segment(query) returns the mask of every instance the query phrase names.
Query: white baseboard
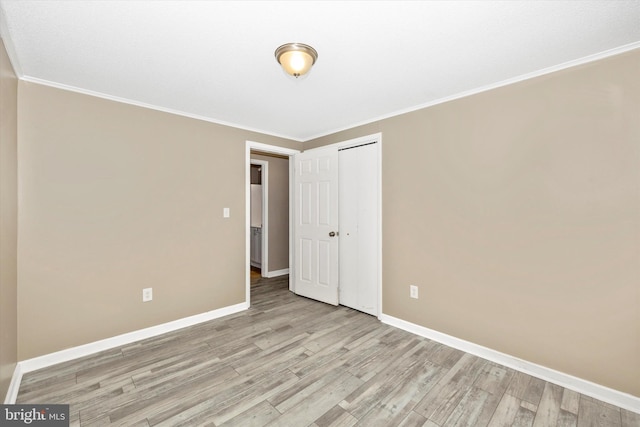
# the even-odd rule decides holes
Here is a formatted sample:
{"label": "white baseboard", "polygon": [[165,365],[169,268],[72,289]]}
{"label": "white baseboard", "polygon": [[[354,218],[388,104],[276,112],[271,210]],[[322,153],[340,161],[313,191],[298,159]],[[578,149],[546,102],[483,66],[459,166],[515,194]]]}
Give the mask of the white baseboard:
{"label": "white baseboard", "polygon": [[476,344],[412,323],[382,313],[379,318],[382,322],[398,328],[474,355],[569,389],[628,410],[640,414],[640,398],[549,368]]}
{"label": "white baseboard", "polygon": [[4,404],[15,404],[18,394],[23,373],[19,363],[17,363],[15,368],[7,393],[5,397]]}
{"label": "white baseboard", "polygon": [[[20,369],[20,379],[22,374],[47,367],[53,365],[82,357],[113,348],[156,336],[239,312],[249,308],[248,302],[225,307],[158,325],[75,347],[49,354],[18,362],[16,370]],[[17,386],[19,389],[19,380]]]}
{"label": "white baseboard", "polygon": [[239,312],[249,308],[249,304],[245,302],[229,306],[143,329],[60,351],[18,362],[15,369],[5,400],[4,404],[12,404],[16,402],[23,374],[57,364],[93,354],[99,352],[156,336]]}
{"label": "white baseboard", "polygon": [[265,277],[270,278],[281,276],[289,274],[289,268],[285,269],[284,269],[272,271],[268,271],[265,276]]}

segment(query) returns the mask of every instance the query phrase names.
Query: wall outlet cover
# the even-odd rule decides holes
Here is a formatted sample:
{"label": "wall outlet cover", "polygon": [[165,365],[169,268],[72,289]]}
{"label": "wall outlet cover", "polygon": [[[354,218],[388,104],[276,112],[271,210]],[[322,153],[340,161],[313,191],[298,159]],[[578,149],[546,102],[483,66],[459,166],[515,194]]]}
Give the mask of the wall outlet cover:
{"label": "wall outlet cover", "polygon": [[418,287],[413,285],[410,285],[410,296],[411,298],[418,299]]}

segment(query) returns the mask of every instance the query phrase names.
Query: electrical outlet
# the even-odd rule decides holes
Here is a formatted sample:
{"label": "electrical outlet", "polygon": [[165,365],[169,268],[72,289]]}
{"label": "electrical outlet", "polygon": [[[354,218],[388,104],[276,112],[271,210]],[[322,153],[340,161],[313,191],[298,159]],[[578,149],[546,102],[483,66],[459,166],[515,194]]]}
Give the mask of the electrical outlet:
{"label": "electrical outlet", "polygon": [[418,287],[413,285],[410,285],[410,298],[418,299]]}
{"label": "electrical outlet", "polygon": [[142,291],[142,300],[143,302],[147,302],[152,301],[153,297],[152,288],[144,288]]}

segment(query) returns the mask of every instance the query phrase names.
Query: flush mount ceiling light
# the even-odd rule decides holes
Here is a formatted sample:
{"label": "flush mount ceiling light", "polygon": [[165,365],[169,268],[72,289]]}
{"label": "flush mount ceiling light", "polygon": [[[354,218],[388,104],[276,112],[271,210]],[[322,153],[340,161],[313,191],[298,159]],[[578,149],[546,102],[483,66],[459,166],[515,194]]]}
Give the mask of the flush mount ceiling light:
{"label": "flush mount ceiling light", "polygon": [[308,72],[314,64],[317,59],[318,55],[315,49],[308,45],[300,43],[287,43],[277,48],[275,52],[275,56],[277,60],[283,68],[286,73],[296,78],[300,77]]}

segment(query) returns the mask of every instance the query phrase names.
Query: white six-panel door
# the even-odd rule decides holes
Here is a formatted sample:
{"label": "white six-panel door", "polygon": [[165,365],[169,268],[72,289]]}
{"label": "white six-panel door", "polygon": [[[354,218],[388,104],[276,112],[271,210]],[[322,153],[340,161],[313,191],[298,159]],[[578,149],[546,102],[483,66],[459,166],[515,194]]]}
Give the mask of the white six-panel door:
{"label": "white six-panel door", "polygon": [[294,155],[294,252],[294,289],[296,294],[334,305],[339,304],[338,285],[339,278],[338,229],[338,152],[336,147],[312,150]]}

